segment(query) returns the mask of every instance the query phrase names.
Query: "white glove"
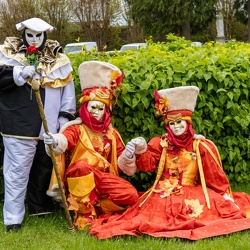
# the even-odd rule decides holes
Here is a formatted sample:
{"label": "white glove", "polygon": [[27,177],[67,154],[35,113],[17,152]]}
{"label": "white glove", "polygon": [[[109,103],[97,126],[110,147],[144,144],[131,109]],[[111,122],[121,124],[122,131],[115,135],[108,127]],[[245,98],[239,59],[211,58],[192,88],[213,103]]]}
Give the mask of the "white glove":
{"label": "white glove", "polygon": [[205,139],[205,137],[203,135],[199,134],[194,134],[193,139],[198,139],[196,140],[201,139]]}
{"label": "white glove", "polygon": [[35,66],[26,66],[26,68],[25,66],[20,74],[23,79],[32,78],[35,73]]}
{"label": "white glove", "polygon": [[52,133],[48,132],[48,135],[47,133],[43,133],[44,143],[47,145],[51,145],[55,148],[58,144],[57,140],[55,138]]}
{"label": "white glove", "polygon": [[129,159],[133,158],[133,155],[136,154],[141,154],[145,152],[147,148],[147,144],[144,138],[142,137],[138,137],[133,139],[129,142],[128,142],[125,148],[125,154]]}
{"label": "white glove", "polygon": [[130,141],[136,145],[134,146],[139,146],[142,142],[142,137],[138,137],[133,139]]}
{"label": "white glove", "polygon": [[135,153],[135,143],[132,142],[132,139],[131,141],[127,143],[125,149],[125,153],[126,157],[130,158],[131,159]]}

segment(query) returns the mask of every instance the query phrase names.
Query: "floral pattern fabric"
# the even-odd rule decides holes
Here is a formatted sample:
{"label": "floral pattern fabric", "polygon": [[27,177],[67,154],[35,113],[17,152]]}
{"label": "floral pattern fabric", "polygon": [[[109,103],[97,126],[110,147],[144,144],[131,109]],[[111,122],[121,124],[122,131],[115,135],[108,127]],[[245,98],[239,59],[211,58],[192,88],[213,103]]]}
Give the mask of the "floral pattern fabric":
{"label": "floral pattern fabric", "polygon": [[[201,183],[200,174],[197,162],[198,156],[194,150],[193,144],[189,145],[186,149],[181,149],[180,153],[167,152],[163,174],[151,194],[147,192],[140,197],[136,203],[126,210],[123,214],[103,215],[93,223],[90,229],[90,234],[95,236],[100,239],[103,239],[121,235],[128,235],[139,236],[145,234],[157,237],[165,237],[169,238],[176,237],[194,240],[232,233],[250,228],[250,196],[242,192],[230,192],[230,186],[226,175],[218,164],[220,160],[214,144],[207,140],[203,140],[203,146],[199,146],[203,174],[205,178],[206,188],[210,203],[209,209],[204,192],[204,188]],[[157,168],[162,152],[162,148],[160,145],[160,137],[156,137],[151,140],[148,145],[148,149],[144,154],[137,156],[137,164],[140,169],[144,171],[153,171]],[[235,201],[226,200],[223,196],[224,192],[230,194]],[[216,156],[212,157],[211,152]]]}

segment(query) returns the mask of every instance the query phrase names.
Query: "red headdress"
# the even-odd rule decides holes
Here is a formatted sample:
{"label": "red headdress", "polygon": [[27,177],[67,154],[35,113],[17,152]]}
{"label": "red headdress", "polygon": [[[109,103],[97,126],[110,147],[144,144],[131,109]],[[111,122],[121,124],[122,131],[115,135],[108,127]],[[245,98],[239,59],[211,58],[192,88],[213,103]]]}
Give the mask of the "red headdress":
{"label": "red headdress", "polygon": [[[82,92],[82,96],[79,101],[82,104],[79,110],[79,115],[85,124],[89,127],[96,132],[104,131],[108,127],[111,122],[110,115],[110,110],[112,107],[112,103],[117,97],[118,93],[120,89],[120,83],[122,82],[124,74],[120,69],[110,63],[98,61],[86,61],[79,66],[78,71]],[[106,105],[106,111],[103,118],[98,122],[92,115],[88,113],[87,108],[87,103],[90,101],[100,101]]]}
{"label": "red headdress", "polygon": [[[195,107],[198,94],[199,94],[199,88],[195,86],[183,86],[179,87],[172,88],[159,90],[154,92],[155,98],[155,106],[157,110],[156,113],[163,116],[163,118],[166,124],[166,129],[168,133],[168,139],[171,144],[177,146],[178,148],[182,147],[186,147],[192,140],[194,133],[193,127],[192,126],[191,117]],[[187,120],[187,129],[182,135],[178,136],[174,135],[169,127],[168,122],[173,121],[174,122],[178,120]]]}

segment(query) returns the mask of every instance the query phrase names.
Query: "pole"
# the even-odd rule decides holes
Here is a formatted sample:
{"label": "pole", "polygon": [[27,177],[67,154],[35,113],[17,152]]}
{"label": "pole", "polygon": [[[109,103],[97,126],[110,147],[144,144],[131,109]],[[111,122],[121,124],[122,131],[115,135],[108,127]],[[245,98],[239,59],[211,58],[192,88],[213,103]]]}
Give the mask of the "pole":
{"label": "pole", "polygon": [[[72,232],[74,232],[75,231],[74,226],[72,222],[71,216],[69,212],[68,205],[66,198],[65,192],[61,178],[56,161],[55,153],[54,152],[52,148],[52,145],[48,145],[51,158],[53,163],[53,167],[55,171],[58,183],[61,196],[64,206],[66,216],[68,223],[68,229]],[[45,133],[49,134],[49,131],[46,118],[40,93],[40,84],[36,79],[32,79],[31,84],[33,90],[34,90],[39,109],[40,114],[42,121]]]}

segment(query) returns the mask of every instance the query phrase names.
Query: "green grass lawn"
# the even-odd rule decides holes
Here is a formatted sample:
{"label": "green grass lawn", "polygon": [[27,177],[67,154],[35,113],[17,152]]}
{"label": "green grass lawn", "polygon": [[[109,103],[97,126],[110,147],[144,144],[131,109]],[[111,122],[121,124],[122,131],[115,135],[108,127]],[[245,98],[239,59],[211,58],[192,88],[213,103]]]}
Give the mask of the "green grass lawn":
{"label": "green grass lawn", "polygon": [[[32,250],[62,250],[66,249],[73,250],[100,250],[172,250],[234,250],[246,250],[250,249],[249,238],[250,240],[250,230],[239,232],[233,234],[200,240],[196,241],[192,241],[176,238],[169,239],[165,238],[155,238],[147,236],[143,236],[139,238],[130,236],[121,237],[117,237],[105,240],[99,240],[94,237],[89,235],[87,231],[80,231],[76,230],[74,234],[68,230],[68,226],[64,211],[64,210],[59,209],[57,213],[43,218],[32,217],[26,216],[21,231],[17,233],[13,232],[7,232],[3,224],[2,209],[3,201],[1,201],[0,226],[0,250],[19,250],[23,249]],[[244,191],[250,193],[250,185],[246,185],[236,187],[232,190],[239,191]]]}

